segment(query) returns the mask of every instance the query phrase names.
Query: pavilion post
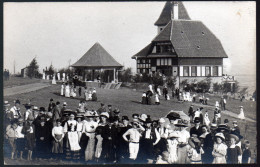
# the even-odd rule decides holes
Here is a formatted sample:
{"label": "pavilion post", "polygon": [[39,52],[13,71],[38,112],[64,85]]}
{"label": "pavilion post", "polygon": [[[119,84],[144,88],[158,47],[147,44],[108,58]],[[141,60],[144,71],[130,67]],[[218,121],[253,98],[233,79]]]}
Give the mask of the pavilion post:
{"label": "pavilion post", "polygon": [[92,72],[92,81],[94,81],[94,77],[95,69],[93,69]]}
{"label": "pavilion post", "polygon": [[116,68],[114,68],[114,77],[113,78],[115,83],[116,81]]}

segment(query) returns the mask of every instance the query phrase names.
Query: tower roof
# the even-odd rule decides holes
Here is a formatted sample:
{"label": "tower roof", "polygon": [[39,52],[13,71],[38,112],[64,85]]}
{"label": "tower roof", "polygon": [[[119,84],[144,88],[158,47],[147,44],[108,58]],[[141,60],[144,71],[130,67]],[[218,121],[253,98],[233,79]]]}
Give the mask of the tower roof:
{"label": "tower roof", "polygon": [[191,20],[186,10],[186,9],[181,1],[176,1],[172,2],[174,1],[167,1],[159,17],[155,23],[156,26],[165,26],[171,19],[171,12],[173,3],[175,2],[175,3],[177,2],[178,4],[178,9],[179,7],[178,13],[179,19],[190,20]]}
{"label": "tower roof", "polygon": [[117,62],[99,43],[95,43],[77,62],[72,65],[72,67],[77,67],[94,68],[111,67],[122,67],[122,65]]}

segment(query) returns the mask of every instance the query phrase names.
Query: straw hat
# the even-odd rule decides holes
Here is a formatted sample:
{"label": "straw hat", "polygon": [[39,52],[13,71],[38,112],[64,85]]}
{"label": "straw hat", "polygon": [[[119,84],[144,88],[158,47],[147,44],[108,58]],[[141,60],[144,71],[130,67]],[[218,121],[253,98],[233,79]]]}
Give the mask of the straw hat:
{"label": "straw hat", "polygon": [[10,106],[10,105],[8,101],[4,101],[4,106]]}
{"label": "straw hat", "polygon": [[179,119],[181,120],[178,120],[177,124],[175,124],[175,126],[184,127],[188,127],[188,121],[183,119]]}
{"label": "straw hat", "polygon": [[236,142],[236,145],[239,141],[239,137],[235,134],[230,134],[229,136],[230,138],[234,138]]}
{"label": "straw hat", "polygon": [[160,118],[159,121],[161,123],[165,123],[166,122],[164,118]]}
{"label": "straw hat", "polygon": [[84,115],[86,117],[93,117],[93,115],[91,111],[86,111]]}
{"label": "straw hat", "polygon": [[223,133],[216,133],[215,137],[218,137],[222,139],[222,141],[225,141],[225,137]]}
{"label": "straw hat", "polygon": [[101,116],[105,116],[103,117],[109,118],[109,114],[107,112],[103,112],[99,115]]}
{"label": "straw hat", "polygon": [[172,137],[179,138],[180,136],[180,134],[176,131],[174,131],[170,133],[168,137],[169,138],[174,138]]}

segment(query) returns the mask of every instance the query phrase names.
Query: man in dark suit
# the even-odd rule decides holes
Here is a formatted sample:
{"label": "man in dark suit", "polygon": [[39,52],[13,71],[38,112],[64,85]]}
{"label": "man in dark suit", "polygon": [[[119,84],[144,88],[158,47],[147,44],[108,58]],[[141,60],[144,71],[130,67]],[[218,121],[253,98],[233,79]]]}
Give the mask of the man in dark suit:
{"label": "man in dark suit", "polygon": [[191,105],[189,109],[188,114],[190,118],[190,121],[192,124],[194,116],[194,112],[193,105]]}
{"label": "man in dark suit", "polygon": [[192,134],[197,134],[197,136],[201,136],[202,132],[203,134],[202,129],[200,125],[200,119],[201,118],[197,117],[194,119],[194,125],[195,123],[194,128],[193,126],[190,130],[190,136],[192,136]]}

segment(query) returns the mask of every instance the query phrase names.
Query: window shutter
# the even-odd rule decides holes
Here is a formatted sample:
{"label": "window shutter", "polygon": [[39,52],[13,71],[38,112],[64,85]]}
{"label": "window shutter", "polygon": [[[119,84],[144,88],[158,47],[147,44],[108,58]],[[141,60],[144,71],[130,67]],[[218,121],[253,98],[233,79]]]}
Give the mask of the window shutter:
{"label": "window shutter", "polygon": [[202,66],[201,72],[202,70],[202,75],[200,76],[205,76],[205,66]]}
{"label": "window shutter", "polygon": [[189,66],[189,76],[193,76],[190,74],[192,73],[191,70],[191,66]]}
{"label": "window shutter", "polygon": [[197,66],[197,76],[201,76],[201,67],[199,66]]}
{"label": "window shutter", "polygon": [[222,76],[222,66],[218,66],[218,76]]}
{"label": "window shutter", "polygon": [[179,69],[180,73],[180,76],[183,76],[183,66],[180,66],[180,71]]}

